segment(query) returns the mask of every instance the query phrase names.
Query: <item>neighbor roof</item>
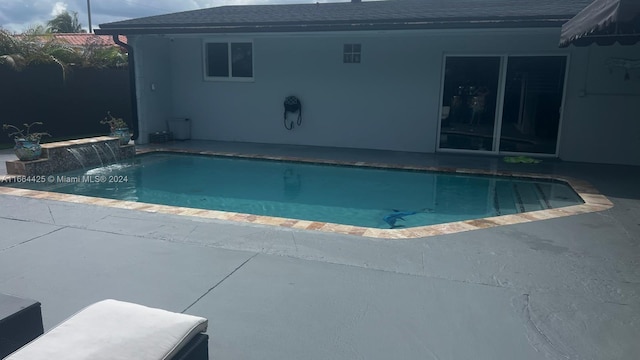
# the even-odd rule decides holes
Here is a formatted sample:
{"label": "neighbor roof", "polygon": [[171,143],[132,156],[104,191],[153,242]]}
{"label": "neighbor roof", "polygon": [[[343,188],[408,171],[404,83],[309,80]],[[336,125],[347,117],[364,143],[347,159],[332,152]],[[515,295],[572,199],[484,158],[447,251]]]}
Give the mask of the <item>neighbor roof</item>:
{"label": "neighbor roof", "polygon": [[[59,33],[51,34],[52,37],[60,41],[65,42],[71,45],[76,46],[84,46],[92,44],[99,46],[116,46],[111,36],[103,35],[99,35],[83,33],[72,33],[74,34],[66,33],[65,34]],[[126,44],[126,38],[122,39],[122,36],[121,38]]]}
{"label": "neighbor roof", "polygon": [[571,18],[591,2],[590,0],[391,0],[389,1],[377,1],[280,5],[257,5],[225,6],[135,19],[103,24],[95,32],[99,34],[191,33],[241,32],[289,32],[312,31],[374,30],[397,29],[440,28],[523,27],[558,27]]}
{"label": "neighbor roof", "polygon": [[[67,44],[73,47],[82,47],[92,45],[101,47],[120,46],[115,44],[112,35],[99,35],[84,33],[50,33],[52,34],[36,35],[16,35],[24,39],[29,39],[38,42],[45,43],[53,40],[59,42]],[[126,36],[119,35],[119,39],[126,44],[127,41]]]}

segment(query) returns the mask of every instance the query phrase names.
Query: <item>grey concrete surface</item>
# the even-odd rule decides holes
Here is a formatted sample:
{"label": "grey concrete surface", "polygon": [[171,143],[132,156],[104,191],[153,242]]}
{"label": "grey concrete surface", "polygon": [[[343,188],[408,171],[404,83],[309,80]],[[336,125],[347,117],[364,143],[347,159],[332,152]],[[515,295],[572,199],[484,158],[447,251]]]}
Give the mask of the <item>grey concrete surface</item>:
{"label": "grey concrete surface", "polygon": [[0,176],[8,174],[7,173],[7,171],[5,162],[8,161],[13,160],[17,160],[17,157],[16,157],[13,149],[0,149]]}
{"label": "grey concrete surface", "polygon": [[0,292],[41,300],[46,330],[87,305],[108,297],[208,317],[211,359],[638,359],[640,352],[640,227],[640,168],[547,161],[534,166],[501,163],[499,158],[393,153],[246,144],[187,142],[172,146],[338,159],[506,169],[569,175],[589,181],[614,202],[614,208],[601,212],[429,238],[405,240],[379,240],[360,237],[98,207],[0,195]]}

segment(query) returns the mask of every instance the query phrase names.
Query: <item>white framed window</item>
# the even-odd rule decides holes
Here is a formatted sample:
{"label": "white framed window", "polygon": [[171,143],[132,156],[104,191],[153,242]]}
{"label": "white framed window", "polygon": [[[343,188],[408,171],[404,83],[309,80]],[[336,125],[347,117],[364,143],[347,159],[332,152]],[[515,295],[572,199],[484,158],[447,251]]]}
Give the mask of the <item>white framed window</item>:
{"label": "white framed window", "polygon": [[360,63],[361,61],[361,44],[344,44],[343,51],[343,63]]}
{"label": "white framed window", "polygon": [[214,81],[218,80],[225,81],[253,81],[253,43],[250,41],[205,41],[203,45],[204,65],[204,79]]}

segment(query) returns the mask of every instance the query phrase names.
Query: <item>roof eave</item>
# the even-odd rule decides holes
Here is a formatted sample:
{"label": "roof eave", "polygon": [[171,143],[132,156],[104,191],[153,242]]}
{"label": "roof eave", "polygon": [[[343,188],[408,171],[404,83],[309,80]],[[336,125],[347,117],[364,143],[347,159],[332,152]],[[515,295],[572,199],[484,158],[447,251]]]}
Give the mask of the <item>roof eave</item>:
{"label": "roof eave", "polygon": [[379,23],[381,22],[361,22],[329,24],[298,23],[294,24],[231,24],[209,25],[171,25],[153,26],[111,27],[96,29],[95,33],[101,35],[109,35],[120,34],[124,35],[163,34],[177,34],[226,33],[245,33],[278,32],[282,33],[336,31],[366,31],[399,30],[444,29],[507,28],[528,28],[561,27],[569,18],[561,18],[551,17],[536,19],[500,19],[456,20],[423,20]]}

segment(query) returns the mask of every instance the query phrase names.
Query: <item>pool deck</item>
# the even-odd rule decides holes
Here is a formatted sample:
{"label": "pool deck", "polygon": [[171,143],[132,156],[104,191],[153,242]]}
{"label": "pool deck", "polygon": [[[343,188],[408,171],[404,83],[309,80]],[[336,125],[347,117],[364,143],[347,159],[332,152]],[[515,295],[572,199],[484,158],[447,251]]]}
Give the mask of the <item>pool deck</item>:
{"label": "pool deck", "polygon": [[[109,297],[209,318],[210,358],[223,359],[637,359],[640,352],[640,229],[640,167],[572,163],[550,160],[537,164],[505,164],[500,158],[459,155],[440,155],[273,145],[187,141],[162,146],[180,149],[343,161],[533,173],[579,179],[589,182],[613,203],[613,207],[594,212],[423,238],[384,240],[344,234],[177,215],[5,195],[0,196],[0,292],[42,301],[45,330],[50,328],[86,305]],[[11,150],[2,150],[0,160],[15,159]],[[175,174],[177,184],[187,174]]]}

